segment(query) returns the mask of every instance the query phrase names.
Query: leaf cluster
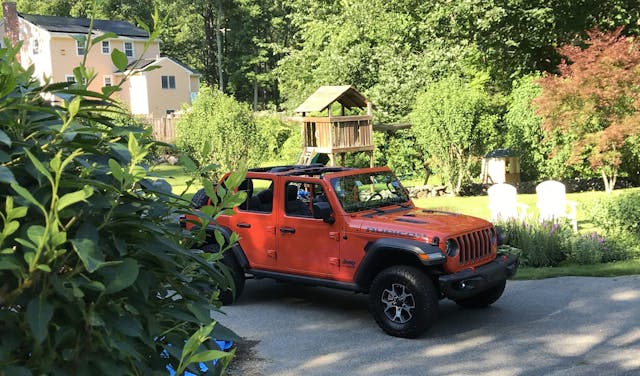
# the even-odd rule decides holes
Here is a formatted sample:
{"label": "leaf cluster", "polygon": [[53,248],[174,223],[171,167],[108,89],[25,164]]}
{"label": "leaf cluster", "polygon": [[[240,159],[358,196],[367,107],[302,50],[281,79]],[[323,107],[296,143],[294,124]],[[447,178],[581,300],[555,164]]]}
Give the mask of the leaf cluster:
{"label": "leaf cluster", "polygon": [[[151,177],[144,163],[151,147],[145,130],[136,126],[114,126],[113,117],[124,112],[110,97],[111,90],[101,93],[88,91],[81,85],[66,83],[41,83],[31,78],[32,69],[24,70],[15,59],[16,47],[0,50],[0,245],[0,373],[15,375],[45,374],[64,375],[166,373],[167,364],[199,372],[187,359],[213,359],[205,355],[184,357],[181,350],[190,334],[211,322],[210,311],[218,308],[217,294],[220,288],[229,285],[222,268],[215,265],[220,255],[203,254],[196,246],[205,238],[184,231],[178,224],[178,217],[189,209],[188,202],[173,194],[169,183]],[[218,213],[237,204],[242,195],[234,193],[230,185],[215,196],[216,206],[202,212],[203,221],[213,221]],[[89,71],[80,66],[77,71],[86,78]],[[208,341],[197,345],[211,348],[216,344]],[[222,354],[204,353],[218,358]]]}
{"label": "leaf cluster", "polygon": [[242,164],[251,165],[260,161],[267,148],[248,106],[239,102],[232,97],[210,87],[203,87],[192,107],[188,112],[179,118],[176,124],[176,145],[188,154],[202,166],[210,164],[216,164],[224,171],[235,170]]}

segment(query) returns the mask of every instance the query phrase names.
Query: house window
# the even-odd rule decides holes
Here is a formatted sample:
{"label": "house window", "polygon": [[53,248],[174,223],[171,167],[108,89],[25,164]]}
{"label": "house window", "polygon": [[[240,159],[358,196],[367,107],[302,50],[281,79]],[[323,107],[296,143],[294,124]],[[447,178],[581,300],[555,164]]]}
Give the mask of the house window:
{"label": "house window", "polygon": [[124,51],[126,56],[129,57],[134,57],[134,53],[133,44],[132,42],[124,42]]}
{"label": "house window", "polygon": [[77,55],[81,56],[85,54],[85,48],[84,43],[79,42],[81,41],[76,40],[76,47]]}
{"label": "house window", "polygon": [[[75,76],[73,75],[65,75],[65,78],[66,82],[71,83],[75,83],[77,82]],[[83,85],[85,85],[87,84],[87,80],[88,79],[84,78],[81,80],[83,81]]]}
{"label": "house window", "polygon": [[33,39],[32,40],[32,54],[35,55],[39,54],[39,40],[35,38]]}
{"label": "house window", "polygon": [[176,89],[175,76],[161,76],[162,89]]}
{"label": "house window", "polygon": [[105,87],[113,86],[112,85],[112,76],[111,76],[105,75],[107,76],[103,76],[103,82]]}
{"label": "house window", "polygon": [[103,54],[110,54],[111,50],[110,43],[110,41],[102,41],[101,44],[101,50]]}

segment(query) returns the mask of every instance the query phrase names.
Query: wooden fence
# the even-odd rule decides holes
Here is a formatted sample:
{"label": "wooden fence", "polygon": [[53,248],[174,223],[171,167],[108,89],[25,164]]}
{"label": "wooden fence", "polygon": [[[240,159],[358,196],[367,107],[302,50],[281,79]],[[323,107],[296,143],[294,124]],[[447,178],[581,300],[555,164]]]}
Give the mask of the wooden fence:
{"label": "wooden fence", "polygon": [[153,138],[158,141],[172,143],[175,141],[175,123],[177,119],[176,117],[164,117],[160,118],[147,118],[146,121],[151,125],[152,129]]}

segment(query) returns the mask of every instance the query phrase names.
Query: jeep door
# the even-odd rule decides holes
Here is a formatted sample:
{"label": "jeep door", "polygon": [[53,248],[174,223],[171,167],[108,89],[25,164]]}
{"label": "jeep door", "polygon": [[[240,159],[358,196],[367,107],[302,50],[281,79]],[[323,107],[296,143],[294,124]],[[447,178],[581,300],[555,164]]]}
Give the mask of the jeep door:
{"label": "jeep door", "polygon": [[313,201],[326,200],[322,183],[318,179],[298,177],[285,177],[279,185],[277,194],[282,195],[274,201],[282,203],[278,209],[278,225],[276,231],[277,267],[282,271],[314,277],[325,277],[337,274],[340,266],[339,249],[339,223],[326,223],[328,222],[313,217]]}
{"label": "jeep door", "polygon": [[276,264],[276,243],[275,238],[276,230],[276,218],[273,206],[273,181],[270,175],[251,174],[241,184],[238,189],[247,191],[247,200],[236,208],[236,213],[229,218],[231,225],[231,230],[235,231],[240,237],[239,243],[247,258],[251,268],[273,269]]}

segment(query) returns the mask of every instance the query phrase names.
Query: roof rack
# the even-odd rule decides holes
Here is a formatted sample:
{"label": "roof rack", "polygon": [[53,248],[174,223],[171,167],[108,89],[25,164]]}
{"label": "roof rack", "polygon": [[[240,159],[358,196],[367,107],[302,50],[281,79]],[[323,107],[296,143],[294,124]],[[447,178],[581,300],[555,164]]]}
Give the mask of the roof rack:
{"label": "roof rack", "polygon": [[321,175],[325,173],[336,172],[350,170],[353,168],[339,167],[328,167],[320,163],[316,163],[308,165],[287,165],[253,168],[248,170],[252,172],[261,172],[276,173],[284,175]]}

